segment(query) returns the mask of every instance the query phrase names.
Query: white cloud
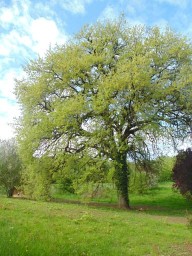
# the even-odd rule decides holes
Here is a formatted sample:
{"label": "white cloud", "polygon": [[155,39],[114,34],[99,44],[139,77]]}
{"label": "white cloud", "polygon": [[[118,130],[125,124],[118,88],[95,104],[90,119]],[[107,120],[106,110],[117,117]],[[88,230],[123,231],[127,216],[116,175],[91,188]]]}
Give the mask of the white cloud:
{"label": "white cloud", "polygon": [[9,46],[8,48],[6,44],[1,41],[0,50],[0,55],[5,56],[9,56],[11,48],[10,50]]}
{"label": "white cloud", "polygon": [[120,14],[123,13],[125,14],[126,19],[130,25],[142,25],[145,23],[144,20],[144,16],[139,15],[136,13],[140,10],[142,10],[142,14],[146,7],[144,1],[142,0],[137,0],[131,1],[128,3],[127,4],[128,1],[123,0],[119,0],[122,5],[123,3],[124,9],[120,8],[122,7],[117,4],[111,5],[106,6],[106,7],[101,13],[99,17],[99,20],[113,20],[119,17]]}
{"label": "white cloud", "polygon": [[11,122],[12,121],[12,117],[14,117],[18,116],[20,112],[19,109],[18,104],[17,106],[16,101],[12,100],[11,102],[9,99],[5,98],[0,98],[0,106],[4,106],[4,107],[0,109],[0,115],[5,117],[8,122]]}
{"label": "white cloud", "polygon": [[0,55],[5,56],[13,56],[13,54],[20,54],[23,56],[28,57],[28,54],[25,47],[30,48],[32,47],[32,41],[29,35],[25,34],[20,34],[18,30],[15,29],[6,34],[1,36]]}
{"label": "white cloud", "polygon": [[16,78],[16,76],[19,80],[23,76],[24,72],[20,69],[10,69],[5,72],[5,73],[0,80],[0,139],[6,139],[10,138],[14,136],[14,128],[13,126],[14,118],[18,118],[20,113],[19,106],[16,101],[14,91],[15,81],[14,83],[14,78]]}
{"label": "white cloud", "polygon": [[[4,76],[1,77],[0,82],[0,93],[1,97],[9,99],[15,99],[14,92],[14,78],[17,77],[18,77],[18,70],[11,69],[11,70],[5,72]],[[5,110],[7,108],[7,104],[6,106]],[[1,99],[1,103],[2,105],[2,101]]]}
{"label": "white cloud", "polygon": [[0,98],[0,139],[7,139],[13,137],[14,133],[13,120],[14,117],[18,117],[20,112],[19,113],[19,108],[17,104],[13,101],[11,101],[5,98]]}
{"label": "white cloud", "polygon": [[[0,55],[7,56],[14,53],[19,53],[25,56],[26,52],[24,48],[22,49],[23,46],[29,48],[28,51],[34,51],[34,53],[43,54],[48,48],[50,44],[61,43],[65,43],[67,39],[67,35],[63,32],[53,19],[44,17],[36,18],[31,17],[29,10],[30,6],[31,5],[29,1],[23,1],[13,1],[13,5],[8,8],[2,8],[0,11],[0,21],[1,25],[5,30],[9,25],[9,30],[4,35],[3,32],[0,36],[1,43],[0,50]],[[37,8],[40,5],[36,5]]]}
{"label": "white cloud", "polygon": [[15,9],[13,5],[12,7],[4,7],[0,9],[0,20],[1,26],[5,28],[8,25],[12,24],[14,21],[14,17],[18,15],[18,13]]}
{"label": "white cloud", "polygon": [[108,20],[112,19],[112,20],[116,18],[117,18],[118,14],[118,11],[114,6],[110,5],[108,6],[104,9],[100,15],[99,20],[106,20],[104,19]]}
{"label": "white cloud", "polygon": [[7,8],[3,8],[1,11],[1,14],[2,12],[0,19],[2,25],[2,23],[4,24],[8,24],[13,22],[14,18],[14,14],[12,10]]}
{"label": "white cloud", "polygon": [[0,139],[9,139],[13,137],[14,137],[14,130],[12,124],[7,122],[7,120],[5,119],[0,118]]}
{"label": "white cloud", "polygon": [[53,3],[58,4],[60,4],[62,8],[75,14],[84,14],[85,12],[85,5],[90,3],[94,0],[57,0],[53,1]]}
{"label": "white cloud", "polygon": [[[43,12],[44,16],[42,16],[39,7],[43,5],[37,3],[32,6],[32,1],[26,0],[25,1],[19,0],[12,0],[10,6],[0,8],[0,27],[1,31],[0,36],[0,58],[2,70],[0,70],[0,137],[10,137],[13,133],[13,128],[8,124],[12,122],[13,117],[18,115],[19,111],[17,106],[15,103],[15,97],[13,93],[15,83],[14,82],[14,78],[19,78],[21,74],[21,65],[38,54],[42,56],[46,51],[50,45],[65,43],[67,39],[67,35],[62,29],[58,19],[54,17],[51,8],[45,5],[46,12]],[[76,2],[76,8],[83,8],[85,3],[91,0],[86,1],[80,1],[81,3]]]}
{"label": "white cloud", "polygon": [[8,6],[10,7],[4,7],[0,9],[0,23],[3,28],[7,28],[7,26],[9,26],[13,25],[16,27],[23,25],[26,27],[30,19],[29,10],[31,5],[29,1],[25,0],[26,1],[16,0],[12,0],[12,3]]}
{"label": "white cloud", "polygon": [[41,55],[45,53],[45,52],[48,48],[50,44],[54,45],[57,43],[62,43],[66,42],[67,38],[67,36],[62,34],[59,30],[56,24],[53,20],[49,20],[45,18],[41,17],[32,21],[31,25],[30,30],[32,36],[33,44],[33,48],[34,52],[36,52]]}

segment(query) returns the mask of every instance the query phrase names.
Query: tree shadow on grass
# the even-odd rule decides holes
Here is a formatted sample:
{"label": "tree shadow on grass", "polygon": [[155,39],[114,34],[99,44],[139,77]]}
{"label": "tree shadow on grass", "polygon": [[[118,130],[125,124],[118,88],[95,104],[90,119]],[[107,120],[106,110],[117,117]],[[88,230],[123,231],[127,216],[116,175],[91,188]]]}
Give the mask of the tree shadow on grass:
{"label": "tree shadow on grass", "polygon": [[176,216],[185,217],[190,214],[192,214],[192,201],[190,201],[181,196],[178,192],[172,189],[172,185],[171,183],[161,184],[158,188],[151,190],[149,194],[141,196],[133,195],[132,200],[131,199],[133,209],[143,211],[152,215],[172,216]]}

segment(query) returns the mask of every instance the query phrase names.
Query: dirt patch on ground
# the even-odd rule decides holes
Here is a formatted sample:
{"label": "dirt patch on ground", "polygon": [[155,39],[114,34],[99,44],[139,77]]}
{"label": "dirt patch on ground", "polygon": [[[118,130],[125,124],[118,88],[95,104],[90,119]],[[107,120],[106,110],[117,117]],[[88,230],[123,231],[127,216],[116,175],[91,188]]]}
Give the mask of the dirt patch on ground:
{"label": "dirt patch on ground", "polygon": [[61,199],[54,199],[50,200],[53,202],[64,203],[70,203],[74,204],[85,205],[97,207],[102,207],[113,208],[117,209],[117,208],[121,209],[118,206],[118,204],[114,203],[97,202],[93,202],[79,201],[75,200]]}
{"label": "dirt patch on ground", "polygon": [[167,209],[162,207],[154,206],[138,206],[134,208],[135,210],[147,213],[149,213],[151,217],[155,219],[162,220],[166,223],[174,223],[187,224],[188,222],[188,221],[187,217],[174,216],[160,215],[154,215],[150,214],[151,209],[152,210],[157,211],[166,211]]}
{"label": "dirt patch on ground", "polygon": [[[163,221],[163,222],[168,223],[187,224],[188,222],[188,221],[186,217],[175,216],[157,215],[151,215],[149,211],[151,210],[155,210],[162,211],[166,210],[166,208],[164,208],[156,206],[136,206],[138,207],[133,207],[129,209],[122,209],[123,210],[129,210],[142,212],[149,213],[151,217],[151,218]],[[103,208],[105,207],[113,209],[120,209],[122,208],[119,208],[118,204],[114,203],[96,202],[84,202],[72,200],[60,199],[53,199],[50,201],[54,202],[63,203],[70,203],[75,204],[86,205],[94,207]]]}
{"label": "dirt patch on ground", "polygon": [[175,217],[169,216],[164,216],[152,215],[150,216],[154,219],[161,220],[165,223],[171,223],[182,224],[186,224],[186,226],[188,222],[187,218],[183,217],[177,217],[173,216]]}
{"label": "dirt patch on ground", "polygon": [[181,244],[179,245],[173,245],[172,247],[174,252],[169,256],[191,256],[192,254],[192,244],[190,243],[186,243],[182,245]]}

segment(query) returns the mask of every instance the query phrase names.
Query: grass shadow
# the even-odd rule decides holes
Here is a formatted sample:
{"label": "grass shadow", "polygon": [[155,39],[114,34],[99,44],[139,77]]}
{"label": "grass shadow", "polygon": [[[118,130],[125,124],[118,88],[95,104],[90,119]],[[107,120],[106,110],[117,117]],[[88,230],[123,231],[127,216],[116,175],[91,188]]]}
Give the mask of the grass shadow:
{"label": "grass shadow", "polygon": [[133,208],[137,209],[141,208],[140,209],[146,212],[154,215],[179,216],[184,217],[188,214],[192,214],[192,201],[190,201],[182,197],[178,191],[174,191],[172,188],[172,184],[171,182],[167,182],[159,185],[158,188],[153,189],[147,194],[142,196],[138,195],[133,195],[131,196],[131,200]]}

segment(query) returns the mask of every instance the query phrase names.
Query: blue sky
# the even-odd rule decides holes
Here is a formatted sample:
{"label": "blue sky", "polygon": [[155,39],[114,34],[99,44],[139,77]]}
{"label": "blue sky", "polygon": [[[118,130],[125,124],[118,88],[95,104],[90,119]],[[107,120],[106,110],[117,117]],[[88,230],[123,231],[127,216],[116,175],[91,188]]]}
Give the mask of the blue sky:
{"label": "blue sky", "polygon": [[78,32],[83,25],[90,23],[94,23],[98,20],[107,18],[112,19],[116,17],[123,12],[130,24],[134,25],[136,24],[157,25],[163,28],[168,25],[175,30],[192,38],[192,0],[115,0],[51,0],[47,1],[35,0],[0,0],[0,139],[6,139],[13,136],[13,129],[11,125],[13,118],[19,116],[19,107],[16,101],[13,93],[14,85],[14,78],[21,78],[23,65],[27,63],[29,59],[33,59],[39,55],[43,56],[48,47],[57,43],[61,44],[65,43],[70,36]]}

